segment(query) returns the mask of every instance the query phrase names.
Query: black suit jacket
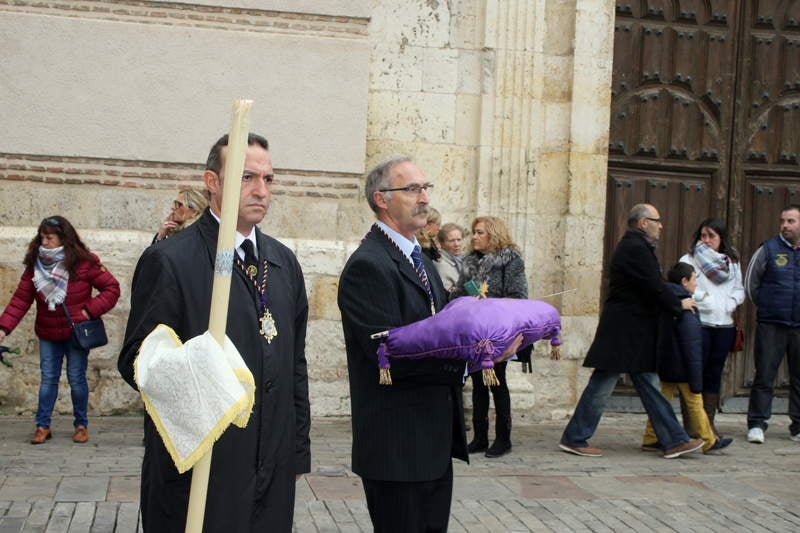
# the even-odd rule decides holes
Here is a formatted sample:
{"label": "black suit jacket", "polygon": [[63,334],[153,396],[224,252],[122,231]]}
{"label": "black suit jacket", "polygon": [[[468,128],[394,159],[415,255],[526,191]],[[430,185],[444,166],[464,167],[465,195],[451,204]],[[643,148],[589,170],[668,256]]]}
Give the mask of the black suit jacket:
{"label": "black suit jacket", "polygon": [[[460,391],[464,369],[464,362],[431,358],[414,360],[391,359],[392,385],[380,385],[376,353],[379,341],[370,339],[371,334],[418,321],[431,315],[429,297],[409,260],[387,236],[374,226],[349,260],[341,274],[338,299],[346,345],[351,397],[353,436],[352,467],[354,472],[367,479],[389,481],[417,482],[438,479],[445,475],[452,456],[468,461]],[[433,263],[423,255],[437,310],[446,303],[445,291]]]}
{"label": "black suit jacket", "polygon": [[[226,331],[252,373],[256,383],[255,404],[246,428],[228,427],[214,446],[204,525],[204,531],[278,531],[291,529],[291,512],[281,516],[265,516],[260,506],[268,491],[294,491],[294,478],[284,487],[273,479],[277,468],[290,468],[296,473],[310,472],[310,416],[306,359],[304,350],[308,308],[302,271],[294,255],[282,243],[256,230],[259,256],[268,263],[267,297],[269,306],[279,334],[268,344],[259,333],[259,307],[256,290],[240,269],[234,266]],[[131,307],[123,347],[117,363],[123,378],[135,389],[133,364],[142,340],[159,322],[171,326],[183,342],[207,331],[219,224],[207,211],[196,223],[173,236],[148,248],[138,262],[132,282]],[[191,471],[179,475],[151,421],[147,417],[145,427],[145,450],[142,470],[141,501],[144,529],[149,532],[174,532],[184,530]]]}

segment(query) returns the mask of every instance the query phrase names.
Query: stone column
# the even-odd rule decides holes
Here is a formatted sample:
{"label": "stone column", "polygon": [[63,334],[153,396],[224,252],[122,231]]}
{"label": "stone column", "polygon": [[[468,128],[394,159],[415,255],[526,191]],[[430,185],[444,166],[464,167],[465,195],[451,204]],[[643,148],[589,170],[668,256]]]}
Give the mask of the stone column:
{"label": "stone column", "polygon": [[542,22],[537,20],[537,14],[541,17],[543,2],[487,0],[484,23],[484,72],[479,149],[480,164],[475,202],[477,213],[501,216],[506,219],[515,238],[522,244],[526,228],[524,222],[535,193],[535,156],[541,137],[541,123],[536,118],[542,115],[542,86],[535,74],[541,65]]}
{"label": "stone column", "polygon": [[[577,382],[579,364],[592,338],[597,317],[602,267],[607,152],[613,36],[614,2],[590,0],[487,0],[484,23],[484,47],[486,55],[481,114],[479,174],[475,202],[477,213],[501,216],[508,222],[513,238],[523,248],[531,298],[538,298],[564,290],[576,289],[564,296],[546,299],[561,310],[564,329],[566,362],[553,363],[539,357],[536,402],[552,406],[551,416],[559,416],[572,405],[583,384]],[[531,385],[520,380],[517,385],[524,390]],[[565,387],[572,394],[564,396]]]}
{"label": "stone column", "polygon": [[571,371],[575,371],[575,378],[568,380],[573,394],[572,406],[582,391],[590,371],[580,366],[593,337],[600,308],[600,292],[602,284],[603,242],[605,223],[607,176],[607,151],[610,117],[613,46],[614,1],[577,0],[576,7],[573,74],[572,78],[567,210],[564,216],[563,266],[565,287],[577,289],[563,297],[561,311],[566,316],[570,342],[563,351]]}

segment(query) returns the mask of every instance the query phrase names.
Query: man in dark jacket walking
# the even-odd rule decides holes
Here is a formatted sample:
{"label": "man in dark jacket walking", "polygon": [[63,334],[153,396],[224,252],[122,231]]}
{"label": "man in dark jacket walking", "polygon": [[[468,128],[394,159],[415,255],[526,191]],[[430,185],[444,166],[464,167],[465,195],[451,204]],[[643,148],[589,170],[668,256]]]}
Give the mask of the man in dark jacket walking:
{"label": "man in dark jacket walking", "polygon": [[609,291],[600,318],[595,337],[583,365],[595,369],[561,438],[560,448],[567,452],[583,456],[600,457],[603,450],[589,446],[588,441],[594,433],[621,373],[628,373],[639,395],[664,451],[664,458],[672,458],[702,449],[703,440],[690,438],[677,420],[670,404],[660,393],[658,377],[656,373],[659,317],[664,310],[678,317],[683,309],[694,310],[695,304],[691,298],[680,300],[673,292],[666,289],[654,250],[663,226],[656,207],[648,204],[637,204],[630,210],[627,231],[617,246],[610,264]]}
{"label": "man in dark jacket walking", "polygon": [[[118,365],[123,378],[135,389],[134,362],[143,339],[160,323],[171,327],[183,343],[205,332],[208,327],[223,185],[241,188],[236,237],[236,261],[232,274],[226,336],[232,341],[255,379],[255,403],[246,428],[228,427],[214,445],[203,531],[241,533],[255,531],[288,532],[292,529],[296,478],[310,470],[310,415],[306,358],[304,353],[308,306],[302,272],[293,252],[255,227],[266,215],[271,197],[273,170],[266,138],[250,133],[242,176],[223,176],[228,136],[221,137],[211,149],[203,177],[210,194],[210,206],[195,224],[175,235],[148,248],[140,259],[133,276],[130,315]],[[150,415],[145,415],[145,446],[141,484],[142,528],[149,533],[172,533],[184,530],[192,472],[179,474]],[[244,262],[252,255],[254,273],[249,273]]]}

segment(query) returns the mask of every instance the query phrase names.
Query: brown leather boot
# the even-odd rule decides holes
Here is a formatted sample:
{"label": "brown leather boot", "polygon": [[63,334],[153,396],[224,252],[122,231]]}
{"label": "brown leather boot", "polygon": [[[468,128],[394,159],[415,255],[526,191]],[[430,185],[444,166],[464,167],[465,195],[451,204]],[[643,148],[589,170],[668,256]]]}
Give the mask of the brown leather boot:
{"label": "brown leather boot", "polygon": [[89,440],[88,435],[88,429],[84,426],[77,426],[73,435],[73,442],[78,443],[85,443]]}
{"label": "brown leather boot", "polygon": [[35,445],[44,443],[47,440],[51,438],[51,432],[49,428],[37,427],[35,433],[30,442]]}
{"label": "brown leather boot", "polygon": [[720,438],[720,434],[714,424],[714,420],[719,402],[719,393],[709,393],[703,392],[702,395],[704,409],[708,417],[711,428],[718,440]]}

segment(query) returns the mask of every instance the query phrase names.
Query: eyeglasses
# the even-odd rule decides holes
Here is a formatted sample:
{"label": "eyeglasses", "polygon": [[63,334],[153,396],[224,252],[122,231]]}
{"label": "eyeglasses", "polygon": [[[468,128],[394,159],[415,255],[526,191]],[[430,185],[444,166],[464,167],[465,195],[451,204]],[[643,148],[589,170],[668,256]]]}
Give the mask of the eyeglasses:
{"label": "eyeglasses", "polygon": [[393,188],[379,189],[379,192],[383,192],[402,191],[412,193],[419,195],[423,191],[428,192],[432,192],[434,185],[430,183],[427,183],[422,185],[416,184],[411,184],[405,187]]}
{"label": "eyeglasses", "polygon": [[179,201],[175,200],[174,202],[173,200],[173,209],[177,210],[187,205]]}
{"label": "eyeglasses", "polygon": [[46,226],[52,226],[59,227],[61,226],[61,222],[57,218],[51,217],[49,217],[42,220],[41,225]]}
{"label": "eyeglasses", "polygon": [[663,219],[659,218],[644,217],[645,219],[656,223],[660,223],[663,224]]}

